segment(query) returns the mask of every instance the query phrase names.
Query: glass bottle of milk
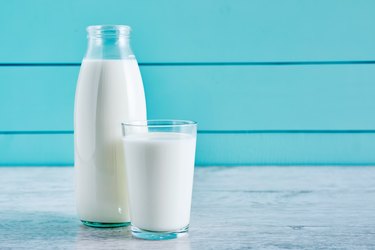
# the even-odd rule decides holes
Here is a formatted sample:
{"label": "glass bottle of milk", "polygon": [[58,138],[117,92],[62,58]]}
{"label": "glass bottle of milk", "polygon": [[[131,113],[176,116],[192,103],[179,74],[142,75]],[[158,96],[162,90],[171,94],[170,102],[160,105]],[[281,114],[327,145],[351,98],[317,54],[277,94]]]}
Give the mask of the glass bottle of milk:
{"label": "glass bottle of milk", "polygon": [[87,27],[88,37],[88,47],[87,52],[82,62],[77,85],[75,99],[74,122],[76,199],[77,211],[80,219],[85,225],[97,227],[112,227],[129,225],[129,214],[126,177],[123,154],[121,123],[125,121],[138,120],[146,120],[146,105],[143,85],[137,61],[130,47],[129,41],[130,27],[121,25],[108,25],[106,26],[91,26]]}

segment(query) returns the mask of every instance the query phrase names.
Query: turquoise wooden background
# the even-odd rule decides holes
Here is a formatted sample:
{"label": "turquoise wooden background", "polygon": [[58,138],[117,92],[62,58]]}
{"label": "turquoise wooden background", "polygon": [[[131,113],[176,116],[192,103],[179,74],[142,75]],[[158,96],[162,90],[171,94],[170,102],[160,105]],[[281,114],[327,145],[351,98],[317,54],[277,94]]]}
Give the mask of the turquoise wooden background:
{"label": "turquoise wooden background", "polygon": [[375,0],[205,0],[175,1],[169,0],[107,1],[75,0],[58,1],[38,0],[14,0],[1,3],[0,13],[0,165],[73,165],[73,106],[75,87],[80,62],[86,49],[86,26],[94,24],[127,24],[133,27],[132,46],[140,64],[145,86],[149,118],[172,118],[191,119],[200,122],[196,165],[274,165],[313,164],[368,165],[375,164]]}

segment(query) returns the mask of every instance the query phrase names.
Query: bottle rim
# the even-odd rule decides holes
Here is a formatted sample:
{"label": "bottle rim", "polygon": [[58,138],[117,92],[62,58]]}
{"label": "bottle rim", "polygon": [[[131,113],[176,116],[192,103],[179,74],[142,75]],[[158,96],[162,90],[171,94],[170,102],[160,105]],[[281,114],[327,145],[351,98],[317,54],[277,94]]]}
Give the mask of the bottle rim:
{"label": "bottle rim", "polygon": [[105,37],[118,37],[122,36],[123,37],[127,37],[129,36],[131,31],[131,27],[126,25],[91,25],[86,28],[87,34],[88,32],[88,37],[100,38]]}

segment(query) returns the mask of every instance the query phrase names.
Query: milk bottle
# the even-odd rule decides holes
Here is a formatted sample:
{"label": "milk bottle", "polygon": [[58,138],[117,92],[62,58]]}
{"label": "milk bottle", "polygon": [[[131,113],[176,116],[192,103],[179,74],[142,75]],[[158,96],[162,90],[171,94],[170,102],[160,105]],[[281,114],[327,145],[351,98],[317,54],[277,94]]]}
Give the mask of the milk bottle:
{"label": "milk bottle", "polygon": [[146,119],[146,106],[143,85],[138,65],[135,57],[131,50],[129,42],[130,27],[120,25],[92,26],[87,27],[88,35],[88,49],[81,66],[76,91],[74,117],[75,168],[76,190],[76,201],[77,211],[80,219],[85,225],[99,227],[111,227],[128,225],[130,220],[129,215],[127,192],[126,174],[124,164],[121,123],[125,121]]}

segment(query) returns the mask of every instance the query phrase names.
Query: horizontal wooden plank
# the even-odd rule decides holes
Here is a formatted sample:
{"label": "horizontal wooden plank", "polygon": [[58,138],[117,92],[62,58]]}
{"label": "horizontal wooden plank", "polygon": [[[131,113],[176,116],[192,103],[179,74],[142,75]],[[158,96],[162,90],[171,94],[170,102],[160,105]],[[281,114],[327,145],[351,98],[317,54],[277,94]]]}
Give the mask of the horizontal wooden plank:
{"label": "horizontal wooden plank", "polygon": [[0,134],[0,165],[19,166],[72,166],[74,162],[73,142],[74,144],[73,135],[71,134]]}
{"label": "horizontal wooden plank", "polygon": [[202,67],[144,67],[142,71],[146,88],[149,115],[153,118],[164,117],[186,118],[198,121],[202,130],[220,130],[305,129],[375,129],[375,116],[370,115],[375,109],[375,85],[373,79],[375,65],[295,66],[247,66],[237,67],[233,66],[219,67],[210,66]]}
{"label": "horizontal wooden plank", "polygon": [[0,114],[1,120],[0,131],[42,130],[60,130],[73,129],[73,118],[74,104],[75,86],[78,75],[78,67],[67,67],[65,68],[59,67],[0,67]]}
{"label": "horizontal wooden plank", "polygon": [[375,60],[375,33],[371,31],[375,22],[375,0],[349,0],[345,1],[335,0],[282,0],[236,0],[209,0],[201,1],[197,0],[178,2],[169,0],[147,1],[114,0],[98,1],[93,4],[91,0],[48,1],[44,0],[15,0],[3,2],[0,9],[0,27],[1,33],[0,63],[21,62],[79,62],[84,54],[86,43],[85,27],[94,24],[127,24],[132,26],[134,31],[132,44],[135,52],[141,62],[225,62],[274,61]]}
{"label": "horizontal wooden plank", "polygon": [[[197,120],[200,130],[368,130],[375,129],[375,117],[372,113],[375,109],[375,85],[373,79],[375,72],[375,65],[327,65],[289,66],[141,66],[145,87],[149,118],[168,118]],[[48,131],[73,130],[74,93],[79,67],[54,67],[0,67],[0,116],[2,120],[0,124],[0,131]]]}
{"label": "horizontal wooden plank", "polygon": [[[202,166],[219,165],[375,165],[375,133],[364,133],[360,134],[342,133],[325,134],[314,133],[310,134],[302,133],[253,133],[239,134],[198,134],[197,146],[196,165]],[[24,134],[8,135],[0,135],[0,165],[6,166],[42,165],[73,165],[73,134]]]}
{"label": "horizontal wooden plank", "polygon": [[249,133],[247,134],[203,134],[198,137],[197,152],[197,165],[209,166],[212,165],[375,165],[375,133],[354,134],[348,133],[326,133],[322,134],[316,133]]}

